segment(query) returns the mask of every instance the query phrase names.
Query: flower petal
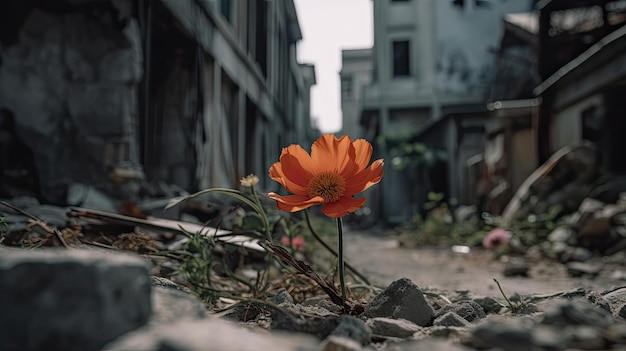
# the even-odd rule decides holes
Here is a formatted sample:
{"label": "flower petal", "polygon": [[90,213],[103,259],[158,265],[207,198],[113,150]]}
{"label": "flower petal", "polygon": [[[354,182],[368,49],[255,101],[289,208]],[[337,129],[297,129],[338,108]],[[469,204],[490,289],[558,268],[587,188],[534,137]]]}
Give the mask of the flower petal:
{"label": "flower petal", "polygon": [[337,218],[345,216],[346,214],[354,212],[360,208],[365,204],[366,198],[358,198],[358,199],[348,196],[346,196],[335,202],[325,204],[322,208],[322,212],[326,215],[332,218]]}
{"label": "flower petal", "polygon": [[352,196],[361,192],[367,189],[373,185],[379,183],[384,173],[383,168],[384,163],[383,158],[375,161],[367,168],[356,174],[352,178],[346,179],[346,183],[345,196]]}
{"label": "flower petal", "polygon": [[278,209],[290,212],[296,212],[318,204],[323,204],[324,202],[323,198],[318,196],[311,198],[305,195],[292,195],[282,196],[272,192],[267,195],[276,201]]}
{"label": "flower petal", "polygon": [[294,194],[306,196],[307,192],[306,187],[293,181],[284,173],[283,166],[282,162],[276,162],[271,166],[269,170],[269,174],[270,178],[278,182],[286,189],[290,192]]}
{"label": "flower petal", "polygon": [[356,154],[352,141],[346,134],[338,139],[332,134],[324,134],[314,142],[311,148],[311,157],[319,172],[331,172],[339,174],[345,177],[345,174],[353,173],[356,166],[354,161]]}
{"label": "flower petal", "polygon": [[319,171],[308,152],[299,145],[293,144],[283,149],[279,160],[284,164],[283,166],[287,175],[291,176],[292,171],[299,175],[304,175],[306,182],[301,185],[306,185],[311,177],[315,174],[319,173]]}
{"label": "flower petal", "polygon": [[355,148],[355,162],[358,167],[357,173],[365,169],[369,163],[372,155],[373,149],[371,144],[367,140],[363,139],[356,139],[353,144]]}

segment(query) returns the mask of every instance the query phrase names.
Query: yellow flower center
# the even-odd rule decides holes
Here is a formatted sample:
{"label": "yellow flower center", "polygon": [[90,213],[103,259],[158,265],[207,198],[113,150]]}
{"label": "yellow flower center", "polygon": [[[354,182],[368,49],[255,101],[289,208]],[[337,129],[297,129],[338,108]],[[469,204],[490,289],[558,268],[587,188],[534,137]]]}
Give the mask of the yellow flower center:
{"label": "yellow flower center", "polygon": [[307,187],[307,192],[308,196],[313,197],[319,196],[323,198],[325,203],[329,203],[337,201],[344,195],[345,189],[345,179],[338,174],[331,172],[321,172],[309,180]]}

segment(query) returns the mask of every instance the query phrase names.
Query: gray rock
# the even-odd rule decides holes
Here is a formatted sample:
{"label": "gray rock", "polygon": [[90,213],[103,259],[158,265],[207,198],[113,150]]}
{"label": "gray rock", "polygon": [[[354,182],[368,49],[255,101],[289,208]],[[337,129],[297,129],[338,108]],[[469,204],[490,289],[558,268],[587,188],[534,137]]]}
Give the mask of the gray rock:
{"label": "gray rock", "polygon": [[[323,308],[316,306],[303,306],[299,304],[293,304],[285,303],[280,306],[289,313],[289,317],[284,312],[274,309],[269,310],[271,321],[271,328],[277,330],[281,330],[311,334],[323,340],[332,333],[339,324],[339,316]],[[263,310],[268,311],[267,306],[263,306]],[[257,314],[264,311],[258,310]]]}
{"label": "gray rock", "polygon": [[393,282],[382,292],[371,300],[364,311],[363,315],[367,317],[377,317],[400,318],[408,320],[420,326],[428,326],[432,324],[433,316],[433,311],[431,307],[425,299],[421,290],[410,280],[406,278],[402,278]]}
{"label": "gray rock", "polygon": [[149,265],[140,257],[123,254],[115,254],[93,250],[22,250],[0,249],[0,286],[9,288],[0,289],[0,299],[5,305],[0,316],[0,350],[39,350],[43,349],[76,350],[98,350],[106,343],[145,324],[151,315]]}
{"label": "gray rock", "polygon": [[190,289],[186,287],[176,283],[169,279],[161,277],[155,276],[151,276],[151,285],[154,287],[160,287],[174,289],[182,291],[189,293],[191,293]]}
{"label": "gray rock", "polygon": [[473,301],[480,305],[483,310],[486,314],[493,313],[498,313],[503,306],[503,305],[498,302],[495,298],[491,297],[484,297],[482,298],[475,298]]}
{"label": "gray rock", "polygon": [[148,327],[130,333],[105,346],[102,350],[109,351],[126,351],[130,350],[153,351],[220,351],[227,350],[250,351],[264,350],[281,351],[308,351],[319,350],[319,341],[313,337],[308,335],[279,332],[263,333],[258,333],[217,318],[209,318],[202,320],[186,320],[175,323]]}
{"label": "gray rock", "polygon": [[533,350],[560,350],[567,346],[571,341],[571,333],[559,327],[545,326],[538,325],[533,328],[531,336],[531,342],[533,346]]}
{"label": "gray rock", "polygon": [[477,303],[471,300],[466,300],[455,303],[449,304],[444,306],[435,313],[435,318],[443,315],[451,311],[455,313],[469,322],[471,322],[477,319],[481,319],[487,317],[482,307]]}
{"label": "gray rock", "polygon": [[156,286],[152,288],[152,304],[153,314],[149,320],[149,324],[158,324],[169,323],[188,318],[191,319],[200,319],[207,318],[206,307],[196,296],[186,292],[172,288],[168,288]]}
{"label": "gray rock", "polygon": [[362,345],[358,342],[350,338],[334,335],[330,335],[322,344],[322,351],[359,351],[363,350]]}
{"label": "gray rock", "polygon": [[603,337],[608,343],[613,344],[626,344],[626,324],[620,323],[614,323],[603,330]]}
{"label": "gray rock", "polygon": [[362,345],[366,345],[371,342],[372,332],[371,328],[367,325],[361,320],[357,318],[350,316],[343,316],[339,319],[339,323],[336,328],[332,331],[331,335],[346,337],[350,338],[358,342]]}
{"label": "gray rock", "polygon": [[517,262],[515,263],[510,263],[505,266],[502,273],[505,277],[519,276],[524,277],[528,277],[529,267],[528,263],[524,262]]}
{"label": "gray rock", "polygon": [[269,301],[276,304],[289,303],[293,304],[294,303],[294,299],[293,298],[290,294],[285,288],[281,288],[277,293],[269,298]]}
{"label": "gray rock", "polygon": [[594,277],[598,275],[602,269],[602,265],[598,264],[593,264],[581,262],[570,262],[566,264],[566,267],[569,275],[573,277],[579,277],[584,275],[587,276]]}
{"label": "gray rock", "polygon": [[394,319],[379,317],[367,319],[366,323],[371,329],[374,335],[391,337],[406,338],[423,329],[423,328],[409,321],[402,319]]}
{"label": "gray rock", "polygon": [[593,326],[582,325],[582,326],[569,327],[569,332],[571,336],[570,345],[568,345],[572,348],[584,350],[600,350],[605,347],[605,343],[602,334],[602,330]]}
{"label": "gray rock", "polygon": [[533,350],[532,324],[528,323],[519,319],[513,319],[509,320],[501,318],[490,319],[476,326],[472,331],[472,338],[470,342],[473,347],[480,349],[500,348],[507,351],[524,351]]}
{"label": "gray rock", "polygon": [[443,326],[448,327],[452,326],[457,327],[465,327],[471,325],[468,321],[454,312],[450,311],[436,317],[433,323],[434,326]]}
{"label": "gray rock", "polygon": [[591,303],[603,309],[608,312],[612,312],[609,302],[600,294],[596,292],[590,291],[585,294],[585,298]]}
{"label": "gray rock", "polygon": [[614,317],[621,315],[622,311],[626,306],[626,287],[622,287],[602,294],[604,299],[609,303],[611,311]]}
{"label": "gray rock", "polygon": [[440,351],[469,351],[472,350],[462,345],[452,343],[454,342],[437,339],[426,339],[420,340],[403,341],[395,343],[390,343],[386,350],[391,351],[412,351],[417,350]]}
{"label": "gray rock", "polygon": [[312,297],[307,299],[300,304],[303,306],[315,306],[323,308],[333,313],[340,314],[343,312],[343,308],[340,306],[331,302],[327,296],[323,297],[318,296],[316,297]]}
{"label": "gray rock", "polygon": [[546,309],[543,314],[541,323],[551,325],[563,326],[570,325],[591,325],[601,327],[606,327],[614,322],[610,313],[594,304],[585,300],[578,299],[574,300],[563,300],[557,301]]}
{"label": "gray rock", "polygon": [[562,242],[566,243],[576,236],[576,232],[573,229],[565,227],[559,227],[555,229],[548,235],[547,239],[551,242]]}

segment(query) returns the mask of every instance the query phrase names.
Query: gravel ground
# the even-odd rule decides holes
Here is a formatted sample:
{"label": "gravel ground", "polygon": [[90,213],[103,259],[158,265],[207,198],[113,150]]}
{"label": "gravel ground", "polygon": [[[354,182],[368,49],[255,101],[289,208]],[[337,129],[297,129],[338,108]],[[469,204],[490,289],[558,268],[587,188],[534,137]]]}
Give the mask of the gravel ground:
{"label": "gravel ground", "polygon": [[599,292],[612,287],[626,285],[626,281],[603,275],[596,277],[570,277],[564,265],[547,259],[530,262],[528,277],[507,277],[502,274],[508,263],[504,260],[494,259],[492,252],[474,248],[467,254],[454,253],[450,248],[435,248],[411,249],[400,247],[396,239],[389,237],[361,232],[349,231],[345,233],[345,249],[347,261],[377,285],[384,286],[401,277],[409,278],[421,288],[430,287],[448,291],[467,290],[475,294],[496,296],[500,294],[493,278],[497,279],[507,295],[515,293],[524,294],[546,294],[560,292],[577,288],[584,288]]}

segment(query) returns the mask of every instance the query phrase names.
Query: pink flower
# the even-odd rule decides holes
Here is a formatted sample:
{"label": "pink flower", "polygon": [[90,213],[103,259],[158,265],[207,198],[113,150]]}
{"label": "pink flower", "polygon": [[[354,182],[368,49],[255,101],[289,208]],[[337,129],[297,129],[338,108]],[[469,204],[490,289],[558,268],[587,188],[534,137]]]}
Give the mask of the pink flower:
{"label": "pink flower", "polygon": [[286,236],[281,237],[280,242],[285,246],[291,246],[297,251],[299,251],[303,249],[305,245],[305,242],[303,237],[298,235],[292,238],[290,238]]}
{"label": "pink flower", "polygon": [[495,228],[485,235],[482,242],[484,248],[489,249],[496,249],[507,244],[512,235],[507,231],[501,228]]}

